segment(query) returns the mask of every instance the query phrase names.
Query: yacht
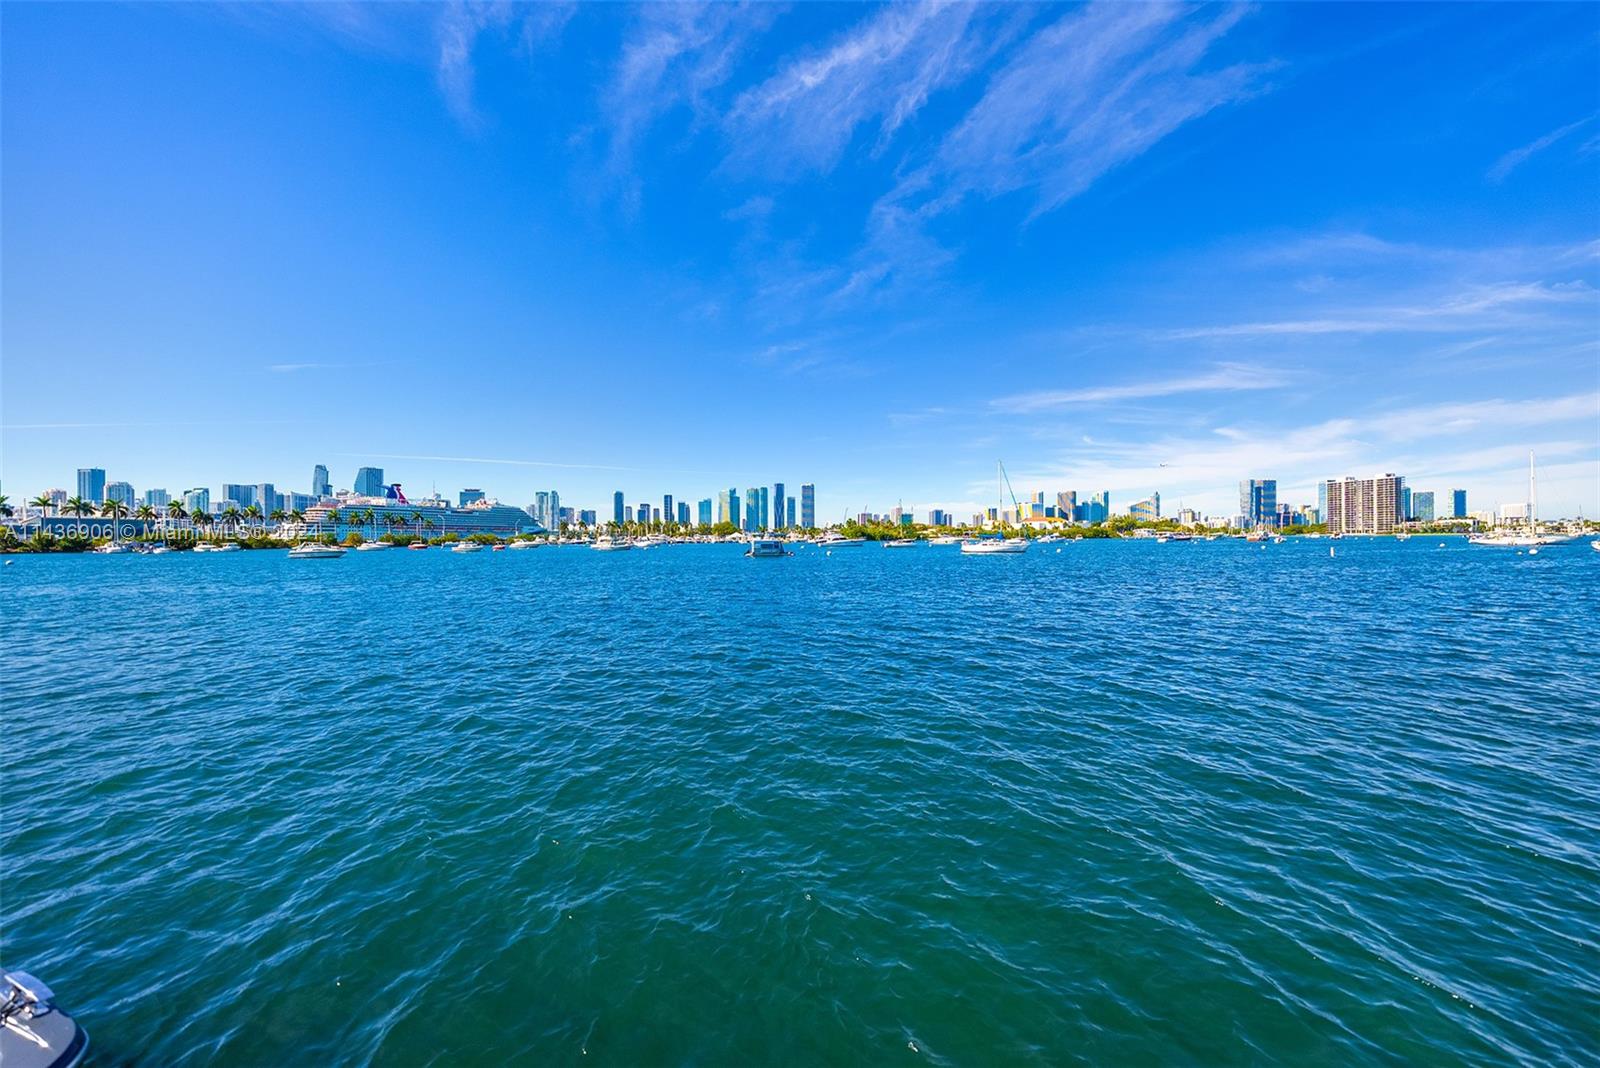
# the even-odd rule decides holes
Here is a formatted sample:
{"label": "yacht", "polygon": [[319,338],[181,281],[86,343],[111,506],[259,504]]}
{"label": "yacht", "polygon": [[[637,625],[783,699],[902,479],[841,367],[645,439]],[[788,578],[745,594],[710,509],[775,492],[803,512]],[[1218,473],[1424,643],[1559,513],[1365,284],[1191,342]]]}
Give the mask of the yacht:
{"label": "yacht", "polygon": [[376,541],[368,541],[356,546],[356,550],[362,552],[366,552],[387,550],[395,547],[392,542]]}
{"label": "yacht", "polygon": [[470,553],[481,552],[483,549],[483,545],[477,542],[469,541],[459,541],[449,550],[454,553]]}
{"label": "yacht", "polygon": [[165,545],[157,545],[149,548],[149,554],[154,555],[171,553],[171,549]]}
{"label": "yacht", "polygon": [[418,540],[410,543],[406,548],[410,550],[425,550],[430,547],[426,541]]}
{"label": "yacht", "polygon": [[87,1033],[73,1018],[56,1004],[53,992],[44,983],[25,972],[5,971],[0,986],[0,1063],[7,1068],[74,1068],[82,1062],[89,1043]]}
{"label": "yacht", "polygon": [[540,547],[542,543],[537,541],[525,539],[511,541],[510,548],[516,550],[520,550],[531,549]]}
{"label": "yacht", "polygon": [[605,534],[592,542],[590,548],[596,551],[625,551],[633,548],[633,543],[625,538],[615,538]]}
{"label": "yacht", "polygon": [[851,538],[843,536],[836,531],[829,531],[816,541],[820,547],[829,548],[856,546],[864,544],[866,539],[862,538]]}
{"label": "yacht", "polygon": [[1554,543],[1566,539],[1540,534],[1537,515],[1537,493],[1534,463],[1534,453],[1529,452],[1529,503],[1528,522],[1526,530],[1510,529],[1498,529],[1485,534],[1468,535],[1468,544],[1489,547],[1532,548]]}
{"label": "yacht", "polygon": [[[1016,554],[1026,552],[1030,543],[1024,538],[1007,539],[1002,535],[996,538],[988,539],[981,538],[964,542],[961,546],[961,553],[965,555]],[[1001,492],[999,499],[1002,507],[1005,496],[1005,491],[1009,489],[1009,480],[1004,471],[1003,462],[997,462]],[[1021,509],[1012,491],[1011,496],[1014,506],[1020,515]]]}
{"label": "yacht", "polygon": [[780,539],[753,539],[744,555],[751,558],[770,558],[790,556],[795,555],[788,549]]}
{"label": "yacht", "polygon": [[341,557],[345,554],[346,550],[340,546],[313,542],[304,542],[292,547],[288,554],[289,559],[329,559]]}
{"label": "yacht", "polygon": [[903,548],[914,547],[918,544],[917,539],[906,538],[888,540],[883,543],[885,548]]}
{"label": "yacht", "polygon": [[94,551],[99,554],[113,555],[114,554],[127,554],[131,552],[130,547],[123,543],[115,542],[109,542],[98,547]]}

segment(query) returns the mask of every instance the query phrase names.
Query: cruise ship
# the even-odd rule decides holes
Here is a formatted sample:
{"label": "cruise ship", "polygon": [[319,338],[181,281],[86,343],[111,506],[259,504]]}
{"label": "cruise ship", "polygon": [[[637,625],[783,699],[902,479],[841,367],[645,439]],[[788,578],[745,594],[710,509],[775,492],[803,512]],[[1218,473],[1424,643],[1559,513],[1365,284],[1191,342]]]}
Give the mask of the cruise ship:
{"label": "cruise ship", "polygon": [[491,499],[479,500],[458,507],[438,497],[410,500],[403,494],[400,483],[388,485],[383,497],[343,494],[330,503],[319,503],[305,511],[305,528],[333,533],[340,539],[352,531],[370,538],[392,532],[422,535],[431,538],[451,534],[466,536],[483,533],[506,537],[520,533],[544,533],[544,527],[521,509]]}

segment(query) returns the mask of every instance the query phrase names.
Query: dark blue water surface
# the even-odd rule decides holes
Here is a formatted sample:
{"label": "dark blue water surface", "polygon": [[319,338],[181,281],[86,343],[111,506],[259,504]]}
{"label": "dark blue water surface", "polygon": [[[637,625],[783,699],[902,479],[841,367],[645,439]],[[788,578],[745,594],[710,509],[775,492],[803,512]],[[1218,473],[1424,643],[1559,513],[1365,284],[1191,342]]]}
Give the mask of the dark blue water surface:
{"label": "dark blue water surface", "polygon": [[1535,555],[1417,539],[1271,544],[1086,542],[1009,557],[962,557],[954,548],[854,548],[755,562],[722,545],[607,554],[572,548],[465,555],[395,552],[290,562],[281,551],[156,557],[19,557],[2,569],[5,727],[0,875],[5,963],[43,975],[91,1029],[98,1064],[686,1064],[1595,1063],[1600,1011],[1600,555],[1577,543]]}

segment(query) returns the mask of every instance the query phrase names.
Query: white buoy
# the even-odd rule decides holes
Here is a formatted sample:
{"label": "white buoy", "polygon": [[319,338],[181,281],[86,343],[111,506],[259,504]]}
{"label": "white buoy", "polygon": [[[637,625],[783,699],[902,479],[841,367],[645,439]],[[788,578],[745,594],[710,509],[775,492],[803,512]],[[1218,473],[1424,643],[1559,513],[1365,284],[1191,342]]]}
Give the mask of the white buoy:
{"label": "white buoy", "polygon": [[1531,548],[1527,551],[1529,555],[1537,555],[1539,550],[1536,548]]}

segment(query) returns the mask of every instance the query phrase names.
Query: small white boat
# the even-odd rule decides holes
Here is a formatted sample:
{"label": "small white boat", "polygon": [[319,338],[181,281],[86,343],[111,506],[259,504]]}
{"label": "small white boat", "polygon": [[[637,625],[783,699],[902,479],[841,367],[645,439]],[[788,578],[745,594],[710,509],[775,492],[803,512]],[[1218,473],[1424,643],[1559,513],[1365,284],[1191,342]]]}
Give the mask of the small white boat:
{"label": "small white boat", "polygon": [[405,547],[409,550],[425,550],[430,547],[426,541],[417,540],[412,542]]}
{"label": "small white boat", "polygon": [[216,552],[237,552],[242,551],[241,546],[236,542],[229,541],[211,545],[211,551]]}
{"label": "small white boat", "polygon": [[469,541],[460,541],[453,546],[450,551],[454,553],[470,553],[481,552],[483,549],[483,545],[477,542]]}
{"label": "small white boat", "polygon": [[516,550],[520,550],[531,549],[540,547],[543,543],[532,540],[523,539],[511,542],[509,548]]}
{"label": "small white boat", "polygon": [[94,550],[97,554],[112,555],[127,554],[131,552],[130,547],[125,544],[116,542],[109,542],[100,546]]}
{"label": "small white boat", "polygon": [[885,548],[905,548],[914,547],[918,544],[916,539],[901,538],[888,540],[883,543]]}
{"label": "small white boat", "polygon": [[830,531],[817,541],[818,546],[828,549],[864,545],[866,538],[852,538],[846,537],[834,531]]}
{"label": "small white boat", "polygon": [[1597,540],[1590,543],[1592,549],[1596,551],[1600,551],[1600,540]]}
{"label": "small white boat", "polygon": [[313,542],[305,542],[294,546],[288,553],[289,559],[329,559],[342,557],[347,550],[339,546]]}
{"label": "small white boat", "polygon": [[994,538],[996,539],[979,539],[963,543],[961,547],[962,554],[971,555],[1014,554],[1026,552],[1029,546],[1028,540],[1022,538],[1006,539]]}
{"label": "small white boat", "polygon": [[964,539],[955,535],[939,535],[929,540],[929,544],[934,545],[961,545]]}
{"label": "small white boat", "polygon": [[753,539],[744,556],[752,558],[771,558],[793,556],[792,552],[787,549],[782,541],[777,539]]}
{"label": "small white boat", "polygon": [[156,545],[149,549],[149,554],[153,555],[166,554],[171,552],[171,550],[168,546],[162,545]]}
{"label": "small white boat", "polygon": [[390,549],[395,547],[393,543],[380,541],[368,541],[356,546],[356,550],[360,552],[382,551]]}
{"label": "small white boat", "polygon": [[633,549],[633,543],[625,538],[614,538],[610,536],[601,536],[590,544],[590,548],[596,551],[624,551]]}

